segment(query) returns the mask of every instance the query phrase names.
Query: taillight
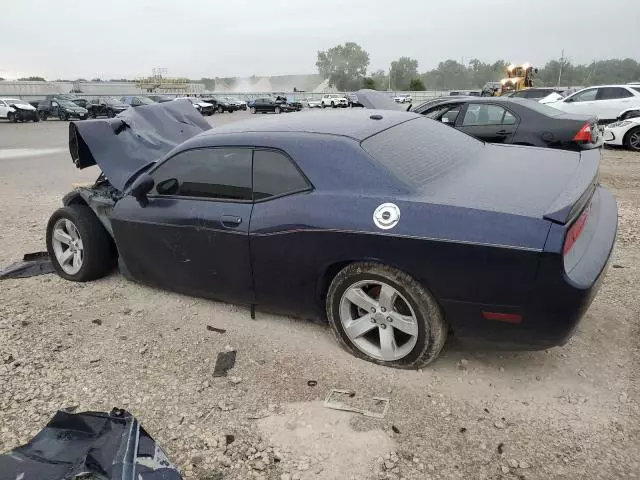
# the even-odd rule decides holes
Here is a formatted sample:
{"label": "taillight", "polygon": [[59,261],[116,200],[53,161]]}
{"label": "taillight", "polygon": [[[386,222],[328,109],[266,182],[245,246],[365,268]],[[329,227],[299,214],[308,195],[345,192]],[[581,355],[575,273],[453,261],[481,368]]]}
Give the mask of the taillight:
{"label": "taillight", "polygon": [[566,235],[563,247],[563,255],[566,255],[572,248],[582,232],[584,228],[589,215],[590,207],[589,205],[583,212],[573,224],[569,229]]}
{"label": "taillight", "polygon": [[592,135],[591,124],[586,122],[576,134],[573,138],[573,141],[577,141],[590,142],[592,141]]}

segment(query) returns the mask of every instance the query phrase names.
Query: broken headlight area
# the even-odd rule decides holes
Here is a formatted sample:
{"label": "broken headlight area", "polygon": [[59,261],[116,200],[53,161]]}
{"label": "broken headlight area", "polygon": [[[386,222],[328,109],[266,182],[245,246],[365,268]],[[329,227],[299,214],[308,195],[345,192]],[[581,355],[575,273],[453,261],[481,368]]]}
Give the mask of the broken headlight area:
{"label": "broken headlight area", "polygon": [[49,422],[31,441],[0,456],[0,479],[43,480],[63,480],[75,478],[82,478],[124,480],[181,480],[182,476],[149,434],[143,429],[138,420],[125,410],[113,409],[110,413],[86,412],[76,414],[65,411],[58,411]]}

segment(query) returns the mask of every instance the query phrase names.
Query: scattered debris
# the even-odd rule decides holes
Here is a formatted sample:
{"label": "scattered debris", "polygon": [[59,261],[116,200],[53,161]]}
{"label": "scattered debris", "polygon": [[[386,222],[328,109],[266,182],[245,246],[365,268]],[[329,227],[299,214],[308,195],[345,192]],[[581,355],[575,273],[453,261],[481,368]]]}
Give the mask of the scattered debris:
{"label": "scattered debris", "polygon": [[23,479],[28,472],[28,478],[44,478],[52,480],[61,480],[71,478],[122,478],[156,480],[181,480],[182,478],[177,469],[168,459],[166,455],[130,413],[120,409],[113,409],[110,413],[90,412],[75,414],[68,411],[58,411],[43,429],[28,444],[16,448],[0,456],[0,470],[2,478],[11,479]]}
{"label": "scattered debris", "polygon": [[236,385],[242,382],[242,378],[237,376],[232,376],[228,378],[230,382],[231,383],[235,385]]}
{"label": "scattered debris", "polygon": [[226,436],[225,434],[225,439],[226,445],[229,445],[235,441],[235,436],[233,435],[227,434]]}
{"label": "scattered debris", "polygon": [[102,320],[100,319],[93,319],[91,323],[99,326],[102,325]]}
{"label": "scattered debris", "polygon": [[520,461],[519,464],[519,468],[522,469],[527,469],[531,466],[525,461]]}
{"label": "scattered debris", "polygon": [[504,443],[502,442],[498,444],[497,450],[499,454],[503,454],[504,448]]}
{"label": "scattered debris", "polygon": [[400,434],[400,430],[394,425],[391,426],[393,432],[397,434]]}
{"label": "scattered debris", "polygon": [[209,325],[207,325],[206,328],[209,331],[215,332],[221,334],[222,334],[226,333],[226,329],[224,329],[216,327]]}
{"label": "scattered debris", "polygon": [[8,356],[4,358],[3,363],[5,364],[9,364],[13,362],[14,362],[15,359],[12,354],[9,354]]}
{"label": "scattered debris", "polygon": [[459,433],[464,433],[468,430],[467,429],[466,427],[462,427],[459,429]]}
{"label": "scattered debris", "polygon": [[229,370],[234,367],[236,359],[236,351],[234,350],[227,351],[225,347],[225,352],[219,352],[216,361],[213,374],[214,377],[221,377],[226,376]]}
{"label": "scattered debris", "polygon": [[352,412],[361,414],[365,416],[381,419],[384,418],[388,410],[390,401],[388,398],[374,397],[372,399],[377,405],[384,404],[382,411],[377,412],[358,408],[335,401],[331,398],[335,395],[342,395],[351,398],[355,397],[355,392],[347,390],[331,389],[326,398],[323,407],[332,409]]}
{"label": "scattered debris", "polygon": [[459,370],[467,370],[468,366],[468,360],[464,359],[461,359],[458,363],[457,365]]}
{"label": "scattered debris", "polygon": [[628,396],[626,392],[622,392],[619,396],[619,402],[622,403],[626,403]]}
{"label": "scattered debris", "polygon": [[505,429],[506,427],[506,426],[505,422],[499,420],[494,422],[494,427],[498,429]]}
{"label": "scattered debris", "polygon": [[504,465],[502,465],[501,468],[502,473],[506,474],[510,472],[510,470],[508,466]]}
{"label": "scattered debris", "polygon": [[142,355],[146,354],[148,350],[148,348],[149,347],[145,346],[139,350],[139,353]]}
{"label": "scattered debris", "polygon": [[23,261],[14,263],[5,268],[0,271],[0,279],[6,279],[25,278],[52,273],[55,272],[47,252],[24,253]]}
{"label": "scattered debris", "polygon": [[307,380],[307,385],[310,387],[314,387],[319,383],[315,380],[309,380],[308,382]]}
{"label": "scattered debris", "polygon": [[218,403],[218,408],[222,411],[229,411],[237,409],[235,405],[231,403],[227,403],[227,402],[223,400]]}
{"label": "scattered debris", "polygon": [[614,264],[613,263],[612,268],[619,269],[626,268],[625,266],[618,264]]}

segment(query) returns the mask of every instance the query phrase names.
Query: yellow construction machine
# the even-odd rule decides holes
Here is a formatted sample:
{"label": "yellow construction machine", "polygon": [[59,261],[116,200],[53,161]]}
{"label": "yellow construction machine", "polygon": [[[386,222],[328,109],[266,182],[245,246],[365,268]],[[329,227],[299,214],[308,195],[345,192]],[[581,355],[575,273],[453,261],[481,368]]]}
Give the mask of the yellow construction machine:
{"label": "yellow construction machine", "polygon": [[502,95],[512,91],[517,91],[532,87],[533,85],[533,77],[538,71],[538,69],[526,63],[522,65],[517,65],[511,64],[506,69],[507,77],[501,80],[498,95]]}

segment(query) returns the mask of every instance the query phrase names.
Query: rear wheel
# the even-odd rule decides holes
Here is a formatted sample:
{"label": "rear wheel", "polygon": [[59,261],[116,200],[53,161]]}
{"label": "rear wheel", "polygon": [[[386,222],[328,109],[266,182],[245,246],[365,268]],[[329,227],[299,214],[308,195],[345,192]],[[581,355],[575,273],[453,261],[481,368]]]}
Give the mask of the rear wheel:
{"label": "rear wheel", "polygon": [[7,120],[10,122],[15,123],[17,122],[17,118],[14,112],[8,112],[7,116]]}
{"label": "rear wheel", "polygon": [[334,108],[336,108],[335,102],[333,100],[331,103],[331,107]]}
{"label": "rear wheel", "polygon": [[281,111],[280,107],[278,107],[276,106],[274,110],[274,113],[279,114],[281,113]]}
{"label": "rear wheel", "polygon": [[329,288],[326,303],[327,315],[334,334],[341,346],[357,357],[382,365],[406,369],[416,369],[428,364],[437,357],[446,339],[447,327],[436,301],[426,289],[408,274],[390,267],[373,263],[355,263],[346,267],[336,275]]}
{"label": "rear wheel", "polygon": [[92,210],[87,205],[72,205],[56,210],[50,218],[47,227],[46,237],[47,249],[54,268],[59,275],[68,280],[82,282],[96,279],[104,276],[113,268],[115,261],[115,256],[109,235]]}
{"label": "rear wheel", "polygon": [[255,107],[250,107],[250,112],[251,114],[255,114],[256,112],[256,111]]}
{"label": "rear wheel", "polygon": [[44,111],[40,111],[42,112],[39,112],[40,119],[43,121],[46,121],[48,117],[47,113]]}
{"label": "rear wheel", "polygon": [[222,106],[218,106],[217,110],[219,114],[220,113],[224,113],[224,110]]}
{"label": "rear wheel", "polygon": [[626,133],[624,141],[625,146],[631,150],[636,151],[640,151],[640,127],[636,127]]}

